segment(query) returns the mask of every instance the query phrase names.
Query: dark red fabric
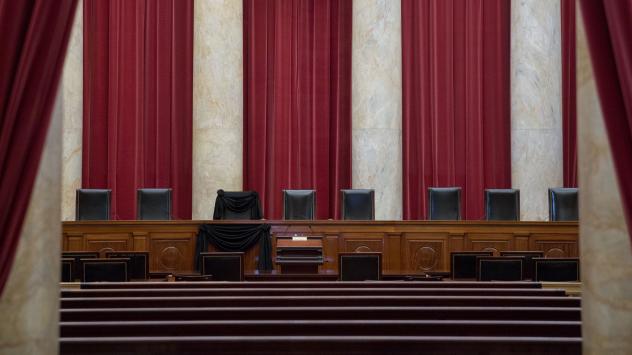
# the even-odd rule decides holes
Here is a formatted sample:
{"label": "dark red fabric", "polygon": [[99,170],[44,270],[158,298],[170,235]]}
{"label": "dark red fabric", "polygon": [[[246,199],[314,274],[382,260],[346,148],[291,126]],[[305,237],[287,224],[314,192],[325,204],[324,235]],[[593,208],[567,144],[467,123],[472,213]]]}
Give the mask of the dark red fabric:
{"label": "dark red fabric", "polygon": [[563,181],[564,187],[577,187],[577,136],[576,81],[576,32],[575,28],[576,6],[576,0],[561,0],[561,17],[562,71],[562,100],[563,134]]}
{"label": "dark red fabric", "polygon": [[24,0],[20,1],[0,0],[0,177],[0,295],[3,290],[9,275],[36,177],[55,99],[76,6],[76,0]]}
{"label": "dark red fabric", "polygon": [[136,219],[136,189],[158,187],[173,188],[172,211],[174,219],[191,219],[192,197],[192,113],[193,0],[84,0],[84,111],[82,184],[84,188],[112,188],[111,219]]}
{"label": "dark red fabric", "polygon": [[462,215],[464,219],[480,219],[484,217],[484,188],[507,188],[511,186],[510,107],[509,67],[510,63],[510,2],[503,0],[402,0],[403,107],[403,219],[426,219],[428,187],[462,186]]}
{"label": "dark red fabric", "polygon": [[351,38],[352,2],[344,0],[286,0],[270,1],[244,0],[244,190],[258,190],[262,201],[264,216],[268,218],[280,218],[282,214],[282,189],[316,189],[317,219],[334,218],[339,215],[338,190],[351,187]]}
{"label": "dark red fabric", "polygon": [[632,240],[632,1],[621,1],[581,0],[581,9],[591,56],[593,70],[605,124],[610,144],[628,229]]}

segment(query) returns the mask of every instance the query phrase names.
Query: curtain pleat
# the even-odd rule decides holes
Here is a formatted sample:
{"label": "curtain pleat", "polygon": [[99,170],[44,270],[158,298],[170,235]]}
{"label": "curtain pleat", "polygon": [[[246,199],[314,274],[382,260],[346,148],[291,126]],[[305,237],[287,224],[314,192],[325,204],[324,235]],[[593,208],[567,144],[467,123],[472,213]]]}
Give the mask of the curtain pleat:
{"label": "curtain pleat", "polygon": [[504,0],[402,0],[403,115],[403,219],[425,219],[427,214],[427,188],[432,187],[460,186],[462,190],[462,216],[466,219],[480,219],[484,217],[484,188],[505,188],[511,186],[509,55],[510,15],[509,2]]}
{"label": "curtain pleat", "polygon": [[136,189],[141,188],[164,187],[173,189],[172,215],[176,219],[191,219],[192,195],[192,113],[193,0],[85,0],[84,11],[84,115],[82,184],[84,188],[112,188],[111,219],[136,219]]}
{"label": "curtain pleat", "polygon": [[562,68],[562,93],[563,137],[563,181],[564,187],[578,187],[577,177],[578,175],[577,162],[577,120],[576,97],[576,32],[575,28],[576,6],[575,0],[561,0]]}
{"label": "curtain pleat", "polygon": [[268,1],[244,0],[244,190],[255,190],[260,194],[265,218],[282,218],[282,189],[316,189],[317,219],[336,218],[339,214],[338,190],[351,187],[351,34],[352,2],[344,0],[288,0]]}

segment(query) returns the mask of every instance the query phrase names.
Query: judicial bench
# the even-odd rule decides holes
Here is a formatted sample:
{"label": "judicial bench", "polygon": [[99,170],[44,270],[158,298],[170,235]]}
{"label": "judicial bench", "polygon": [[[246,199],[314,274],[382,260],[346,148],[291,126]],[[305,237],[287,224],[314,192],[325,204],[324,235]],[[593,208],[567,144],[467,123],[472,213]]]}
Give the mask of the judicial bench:
{"label": "judicial bench", "polygon": [[[448,273],[450,268],[449,254],[453,251],[493,251],[496,256],[502,251],[543,251],[546,257],[575,257],[579,255],[578,222],[438,221],[360,221],[326,220],[302,221],[275,220],[237,221],[174,220],[170,221],[73,221],[63,222],[62,251],[97,251],[101,253],[112,251],[149,251],[149,272],[160,273],[184,273],[193,271],[198,230],[202,224],[268,224],[271,228],[272,246],[277,245],[275,238],[293,236],[318,236],[322,238],[323,263],[320,267],[320,273],[337,273],[338,253],[349,252],[383,252],[382,271],[384,275],[420,274],[433,272]],[[245,251],[244,269],[246,274],[255,274],[259,249],[257,245]],[[276,259],[276,249],[272,248],[272,259]],[[219,251],[211,244],[208,251]],[[279,265],[275,265],[276,271],[280,273]]]}

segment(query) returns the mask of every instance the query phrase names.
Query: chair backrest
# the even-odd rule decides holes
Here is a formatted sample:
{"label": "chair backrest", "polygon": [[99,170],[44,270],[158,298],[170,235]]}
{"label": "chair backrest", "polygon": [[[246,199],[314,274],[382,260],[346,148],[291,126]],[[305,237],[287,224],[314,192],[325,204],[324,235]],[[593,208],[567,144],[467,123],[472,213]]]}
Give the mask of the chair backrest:
{"label": "chair backrest", "polygon": [[81,259],[92,258],[99,258],[99,252],[86,252],[79,251],[75,252],[62,252],[62,260],[67,259],[73,259],[71,267],[72,273],[72,281],[78,281],[82,280],[82,275],[83,269],[81,265]]}
{"label": "chair backrest", "polygon": [[315,190],[283,190],[283,218],[286,220],[313,220],[315,217]]}
{"label": "chair backrest", "polygon": [[341,189],[341,216],[343,220],[375,220],[375,204],[374,189]]}
{"label": "chair backrest", "polygon": [[485,196],[486,218],[488,220],[511,220],[516,221],[520,220],[520,191],[517,189],[485,189]]}
{"label": "chair backrest", "polygon": [[61,265],[61,282],[72,282],[74,281],[73,276],[75,261],[73,258],[62,258]]}
{"label": "chair backrest", "polygon": [[492,256],[494,252],[488,251],[462,251],[460,252],[451,252],[450,257],[450,277],[455,280],[462,279],[476,279],[476,258],[479,256]]}
{"label": "chair backrest", "polygon": [[548,190],[549,194],[549,215],[550,221],[578,221],[578,188],[551,188]]}
{"label": "chair backrest", "polygon": [[83,271],[83,275],[82,282],[123,282],[128,281],[129,258],[99,258],[95,259],[80,259]]}
{"label": "chair backrest", "polygon": [[244,253],[238,252],[204,252],[200,254],[201,262],[201,269],[202,275],[211,275],[213,281],[244,281]]}
{"label": "chair backrest", "polygon": [[535,281],[548,281],[552,282],[575,281],[580,281],[580,271],[579,258],[534,258],[535,270]]}
{"label": "chair backrest", "polygon": [[380,280],[382,267],[381,268],[382,253],[375,252],[361,253],[338,253],[338,259],[339,277],[340,281],[355,281]]}
{"label": "chair backrest", "polygon": [[110,209],[111,189],[76,189],[76,221],[85,220],[110,220]]}
{"label": "chair backrest", "polygon": [[218,220],[254,220],[263,218],[258,194],[256,191],[228,191],[218,190],[217,194],[213,219]]}
{"label": "chair backrest", "polygon": [[427,218],[430,220],[460,220],[461,218],[460,212],[461,198],[461,187],[452,187],[440,188],[432,187],[428,189],[428,209]]}
{"label": "chair backrest", "polygon": [[137,190],[137,220],[171,220],[171,198],[172,190],[169,188],[146,188]]}
{"label": "chair backrest", "polygon": [[476,260],[476,275],[478,281],[521,281],[524,277],[524,257],[515,256],[509,257],[478,256]]}
{"label": "chair backrest", "polygon": [[517,256],[524,257],[524,266],[523,264],[524,279],[528,279],[533,280],[534,278],[534,273],[535,271],[533,258],[540,258],[544,257],[544,252],[540,251],[501,251],[499,256]]}
{"label": "chair backrest", "polygon": [[121,251],[114,252],[106,252],[105,254],[106,258],[126,258],[130,259],[129,264],[129,268],[128,272],[129,280],[147,280],[149,277],[149,252]]}

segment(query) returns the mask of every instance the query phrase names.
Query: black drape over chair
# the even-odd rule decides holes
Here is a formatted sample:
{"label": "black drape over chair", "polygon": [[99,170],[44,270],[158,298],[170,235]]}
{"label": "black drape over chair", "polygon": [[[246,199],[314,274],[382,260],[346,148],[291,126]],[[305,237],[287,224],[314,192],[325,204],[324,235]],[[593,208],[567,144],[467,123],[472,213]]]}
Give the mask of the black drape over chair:
{"label": "black drape over chair", "polygon": [[209,243],[215,245],[219,250],[227,252],[245,252],[257,243],[260,245],[260,250],[258,264],[258,270],[268,271],[272,269],[272,244],[270,234],[270,225],[266,224],[205,224],[200,226],[197,240],[195,257],[196,256],[195,264],[197,269],[201,270],[201,264],[200,255],[208,250]]}
{"label": "black drape over chair", "polygon": [[374,189],[341,189],[341,201],[342,211],[341,216],[343,220],[375,220]]}
{"label": "black drape over chair", "polygon": [[110,220],[110,209],[111,189],[76,189],[76,221],[87,220]]}
{"label": "black drape over chair", "polygon": [[259,196],[256,191],[226,191],[219,189],[217,193],[213,218],[215,220],[255,220],[263,218]]}
{"label": "black drape over chair", "polygon": [[428,220],[460,220],[461,218],[460,212],[461,208],[461,187],[452,187],[438,188],[432,187],[428,189]]}
{"label": "black drape over chair", "polygon": [[516,221],[520,220],[520,191],[517,189],[485,189],[485,200],[486,220],[496,220],[500,221],[503,220]]}
{"label": "black drape over chair", "polygon": [[149,189],[137,189],[137,220],[171,220],[171,194],[172,190],[165,188],[153,188]]}
{"label": "black drape over chair", "polygon": [[578,221],[578,188],[551,188],[548,190],[549,194],[549,215],[550,221]]}
{"label": "black drape over chair", "polygon": [[315,215],[315,190],[283,190],[283,209],[284,207],[283,218],[286,220],[313,220]]}

